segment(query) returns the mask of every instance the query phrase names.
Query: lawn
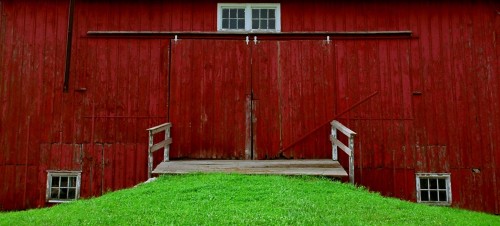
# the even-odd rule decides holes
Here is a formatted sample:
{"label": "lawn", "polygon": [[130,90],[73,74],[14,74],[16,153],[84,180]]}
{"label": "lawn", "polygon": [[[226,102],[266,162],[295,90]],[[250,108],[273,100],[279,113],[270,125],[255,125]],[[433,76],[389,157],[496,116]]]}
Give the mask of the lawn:
{"label": "lawn", "polygon": [[263,176],[231,174],[190,174],[179,176],[164,176],[153,182],[141,185],[135,188],[109,193],[101,197],[64,204],[49,208],[7,213],[0,213],[0,225],[176,225],[382,225],[500,225],[500,217],[491,215],[444,207],[434,207],[387,198],[360,188],[323,178],[310,177]]}

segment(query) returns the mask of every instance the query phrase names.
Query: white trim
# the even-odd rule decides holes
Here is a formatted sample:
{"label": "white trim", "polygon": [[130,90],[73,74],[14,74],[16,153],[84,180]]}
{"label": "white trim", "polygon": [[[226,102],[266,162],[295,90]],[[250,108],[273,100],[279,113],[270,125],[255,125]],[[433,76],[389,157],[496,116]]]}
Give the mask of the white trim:
{"label": "white trim", "polygon": [[[452,201],[451,177],[451,173],[416,173],[416,199],[418,203],[423,203],[433,205],[444,205],[448,206],[451,205]],[[420,183],[420,179],[445,179],[446,186],[447,200],[448,201],[422,201],[421,198],[420,194],[421,188]]]}
{"label": "white trim", "polygon": [[[80,199],[81,179],[81,171],[65,171],[47,170],[47,174],[46,193],[46,201],[50,203],[58,203],[69,202]],[[51,196],[52,177],[55,177],[53,176],[68,177],[74,177],[76,176],[75,199],[51,199],[50,194]]]}
{"label": "white trim", "polygon": [[[281,20],[280,3],[217,3],[217,31],[230,32],[267,32],[271,33],[276,32],[281,32]],[[245,29],[222,29],[222,8],[245,8]],[[276,29],[264,29],[266,30],[256,29],[257,30],[252,29],[252,17],[251,10],[259,8],[270,9],[275,9],[275,15],[276,19],[275,24]]]}

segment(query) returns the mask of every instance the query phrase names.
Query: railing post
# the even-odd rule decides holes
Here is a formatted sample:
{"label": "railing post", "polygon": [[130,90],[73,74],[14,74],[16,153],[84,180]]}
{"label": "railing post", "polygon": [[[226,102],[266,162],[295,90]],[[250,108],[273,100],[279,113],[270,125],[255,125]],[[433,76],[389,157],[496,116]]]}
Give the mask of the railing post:
{"label": "railing post", "polygon": [[148,154],[148,179],[151,178],[152,171],[153,165],[153,153],[152,148],[154,141],[153,132],[151,131],[149,131],[149,137]]}
{"label": "railing post", "polygon": [[351,134],[349,137],[349,149],[351,149],[351,154],[349,157],[349,178],[351,183],[354,184],[354,154],[355,156],[354,147],[354,134]]}
{"label": "railing post", "polygon": [[[332,143],[332,157],[333,161],[338,161],[338,148],[344,151],[349,157],[349,166],[348,173],[350,182],[354,184],[354,140],[356,133],[335,120],[331,122],[331,126],[332,124],[330,139]],[[347,136],[348,140],[348,144],[347,145],[337,139],[339,130],[342,133]]]}
{"label": "railing post", "polygon": [[[148,129],[147,128],[149,136],[148,153],[148,178],[152,178],[153,168],[153,154],[154,152],[163,148],[164,152],[164,155],[163,162],[165,162],[169,161],[169,157],[170,145],[172,143],[171,134],[171,123],[165,123]],[[165,133],[163,141],[159,142],[155,144],[154,141],[154,135],[161,132]]]}
{"label": "railing post", "polygon": [[[334,161],[338,161],[338,146],[334,143],[332,143],[332,160]],[[331,134],[336,140],[337,138],[337,130],[335,126],[333,124],[331,130]]]}
{"label": "railing post", "polygon": [[[164,148],[164,160],[162,161],[166,162],[169,161],[169,153],[170,145],[165,145]],[[165,140],[168,140],[170,137],[170,128],[172,127],[168,126],[167,125],[165,132]]]}

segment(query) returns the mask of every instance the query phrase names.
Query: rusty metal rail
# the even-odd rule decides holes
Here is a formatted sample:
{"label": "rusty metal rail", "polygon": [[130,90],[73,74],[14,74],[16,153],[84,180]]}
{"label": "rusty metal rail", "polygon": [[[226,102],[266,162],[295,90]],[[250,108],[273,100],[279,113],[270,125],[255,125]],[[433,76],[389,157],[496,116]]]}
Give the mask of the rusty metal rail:
{"label": "rusty metal rail", "polygon": [[[173,124],[169,123],[165,123],[165,124],[160,125],[147,129],[149,135],[148,158],[148,178],[152,178],[151,177],[153,169],[153,153],[158,150],[162,148],[164,149],[164,157],[163,162],[169,161],[169,156],[170,144],[172,143],[172,139],[170,136],[170,130]],[[164,132],[165,134],[164,140],[160,141],[160,142],[155,144],[154,141],[154,135],[161,132]]]}
{"label": "rusty metal rail", "polygon": [[[356,135],[356,133],[337,121],[335,120],[331,122],[331,131],[330,140],[332,143],[332,158],[334,161],[338,161],[338,148],[344,151],[349,157],[349,178],[350,182],[354,184],[354,138]],[[343,144],[339,139],[338,141],[337,131],[339,131],[346,135],[348,139],[348,145]]]}

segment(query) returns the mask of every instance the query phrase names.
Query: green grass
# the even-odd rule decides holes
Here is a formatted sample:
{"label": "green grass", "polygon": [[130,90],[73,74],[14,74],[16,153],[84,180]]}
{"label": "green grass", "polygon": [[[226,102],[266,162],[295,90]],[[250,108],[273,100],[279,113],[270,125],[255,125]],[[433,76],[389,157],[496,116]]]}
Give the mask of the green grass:
{"label": "green grass", "polygon": [[232,174],[191,174],[180,176],[164,176],[154,182],[141,185],[136,188],[123,190],[107,194],[101,197],[64,204],[49,208],[7,213],[0,213],[0,225],[175,225],[350,225],[500,225],[500,217],[486,214],[444,207],[434,207],[406,202],[390,198],[385,198],[360,188],[323,178],[307,177],[255,176]]}

